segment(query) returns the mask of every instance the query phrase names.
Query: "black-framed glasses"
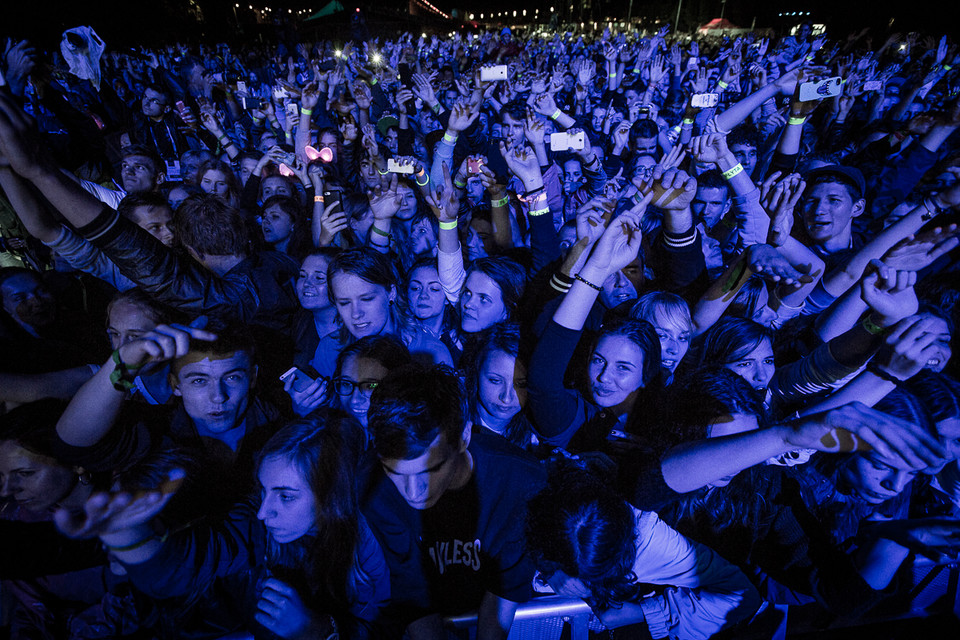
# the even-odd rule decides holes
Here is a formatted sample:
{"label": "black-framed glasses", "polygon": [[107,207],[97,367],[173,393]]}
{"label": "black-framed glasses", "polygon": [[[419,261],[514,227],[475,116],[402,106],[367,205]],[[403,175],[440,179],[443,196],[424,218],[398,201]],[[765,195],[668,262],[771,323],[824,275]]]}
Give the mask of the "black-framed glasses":
{"label": "black-framed glasses", "polygon": [[334,378],[332,381],[335,392],[340,396],[347,397],[352,396],[357,387],[363,395],[367,397],[371,396],[374,390],[379,385],[379,381],[367,381],[355,382],[352,380],[344,378]]}

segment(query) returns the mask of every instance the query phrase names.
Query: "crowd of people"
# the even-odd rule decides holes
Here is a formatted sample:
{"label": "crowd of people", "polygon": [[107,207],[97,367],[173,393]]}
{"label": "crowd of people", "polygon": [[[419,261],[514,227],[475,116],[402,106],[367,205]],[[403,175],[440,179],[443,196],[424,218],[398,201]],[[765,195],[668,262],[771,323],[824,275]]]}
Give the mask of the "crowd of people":
{"label": "crowd of people", "polygon": [[960,207],[960,49],[944,37],[813,34],[805,23],[783,37],[693,38],[659,33],[409,35],[345,43],[332,41],[169,46],[115,52],[87,27],[70,30],[56,53],[8,39],[0,63],[0,259],[0,575],[5,627],[11,638],[439,638],[445,616],[477,611],[477,639],[506,638],[519,605],[545,593],[584,599],[602,628],[639,629],[653,638],[701,638],[775,627],[787,604],[827,626],[886,608],[907,590],[912,563],[950,564],[960,548],[960,392],[951,347],[960,296],[957,212]]}

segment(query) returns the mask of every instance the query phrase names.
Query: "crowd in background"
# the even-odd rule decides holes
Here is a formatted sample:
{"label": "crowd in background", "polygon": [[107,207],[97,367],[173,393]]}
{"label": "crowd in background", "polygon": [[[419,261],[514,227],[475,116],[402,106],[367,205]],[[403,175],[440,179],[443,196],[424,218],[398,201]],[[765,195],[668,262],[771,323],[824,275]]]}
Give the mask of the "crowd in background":
{"label": "crowd in background", "polygon": [[813,34],[808,22],[782,37],[693,38],[657,33],[397,35],[365,41],[193,44],[115,51],[86,26],[70,30],[52,53],[9,38],[0,57],[0,541],[0,622],[12,638],[442,638],[442,616],[477,611],[477,638],[507,637],[517,606],[548,592],[587,601],[600,628],[638,629],[654,638],[702,638],[773,630],[786,604],[823,627],[889,607],[907,590],[912,565],[955,563],[960,542],[960,388],[951,349],[960,296],[957,212],[960,202],[960,49],[945,37]]}

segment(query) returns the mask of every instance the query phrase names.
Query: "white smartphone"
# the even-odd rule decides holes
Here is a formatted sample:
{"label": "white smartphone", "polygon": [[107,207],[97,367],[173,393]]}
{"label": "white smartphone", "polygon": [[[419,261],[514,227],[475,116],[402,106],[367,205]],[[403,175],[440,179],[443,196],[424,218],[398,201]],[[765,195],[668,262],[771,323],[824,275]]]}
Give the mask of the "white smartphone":
{"label": "white smartphone", "polygon": [[414,170],[413,165],[406,165],[398,163],[394,159],[390,158],[387,162],[387,171],[391,173],[404,174],[412,174]]}
{"label": "white smartphone", "polygon": [[558,132],[550,135],[550,139],[551,151],[560,152],[570,150],[582,150],[585,145],[585,133],[581,131],[573,134],[565,132]]}
{"label": "white smartphone", "polygon": [[289,369],[279,377],[280,381],[284,383],[292,377],[293,379],[293,389],[297,391],[302,391],[313,383],[314,379],[309,376],[296,367],[294,366]]}
{"label": "white smartphone", "polygon": [[715,93],[702,93],[692,95],[691,100],[691,106],[697,108],[711,108],[717,106],[719,99],[719,94]]}
{"label": "white smartphone", "polygon": [[296,116],[299,114],[299,110],[298,106],[295,102],[291,102],[286,105],[286,111],[288,116]]}
{"label": "white smartphone", "polygon": [[839,95],[842,91],[842,78],[838,76],[825,79],[818,82],[805,82],[800,85],[799,100],[804,102],[823,99]]}
{"label": "white smartphone", "polygon": [[236,91],[237,93],[246,94],[247,91],[247,87],[245,82],[241,81],[237,81],[236,86]]}
{"label": "white smartphone", "polygon": [[481,67],[480,76],[481,81],[494,81],[507,80],[507,65],[495,65],[497,66],[485,67]]}

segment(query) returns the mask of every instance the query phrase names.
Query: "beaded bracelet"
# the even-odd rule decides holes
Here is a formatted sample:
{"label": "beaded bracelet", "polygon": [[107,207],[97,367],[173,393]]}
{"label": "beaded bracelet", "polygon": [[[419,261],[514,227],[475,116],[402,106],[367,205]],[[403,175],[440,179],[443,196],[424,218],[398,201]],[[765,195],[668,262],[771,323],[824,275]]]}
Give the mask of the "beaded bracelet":
{"label": "beaded bracelet", "polygon": [[439,221],[439,228],[442,230],[452,230],[457,228],[458,224],[458,220],[451,221]]}
{"label": "beaded bracelet", "polygon": [[590,282],[583,278],[579,273],[574,276],[575,280],[579,281],[582,283],[599,292],[602,291],[602,287]]}
{"label": "beaded bracelet", "polygon": [[728,170],[723,172],[722,175],[724,179],[729,180],[741,173],[744,169],[741,163],[737,163],[736,165],[732,167]]}

